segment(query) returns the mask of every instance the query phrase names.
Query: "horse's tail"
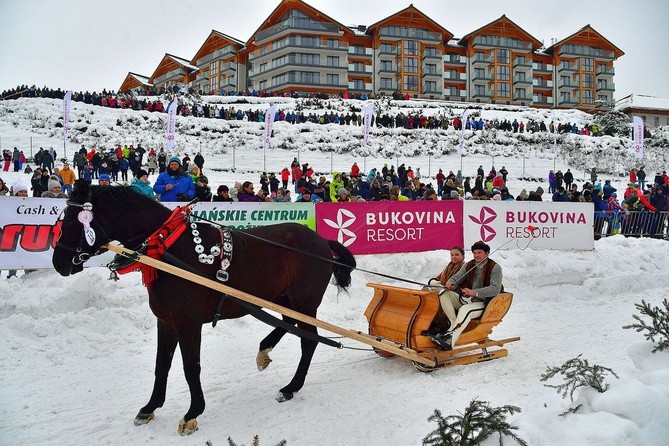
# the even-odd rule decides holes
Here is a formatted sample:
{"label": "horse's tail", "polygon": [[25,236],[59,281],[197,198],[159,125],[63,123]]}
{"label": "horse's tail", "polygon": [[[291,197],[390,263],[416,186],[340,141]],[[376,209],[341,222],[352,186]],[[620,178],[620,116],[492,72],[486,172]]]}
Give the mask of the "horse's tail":
{"label": "horse's tail", "polygon": [[[333,273],[337,286],[344,289],[348,287],[351,283],[351,272],[356,266],[356,261],[353,255],[345,246],[338,242],[333,240],[328,240],[333,255],[333,259],[339,263],[334,263]],[[341,264],[348,265],[343,267]]]}

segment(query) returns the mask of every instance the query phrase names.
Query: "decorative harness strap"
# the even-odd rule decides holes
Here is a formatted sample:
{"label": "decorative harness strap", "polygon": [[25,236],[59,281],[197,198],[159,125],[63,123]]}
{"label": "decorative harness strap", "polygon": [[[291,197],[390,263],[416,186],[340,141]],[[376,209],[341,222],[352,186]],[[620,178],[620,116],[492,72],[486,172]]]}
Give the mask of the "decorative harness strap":
{"label": "decorative harness strap", "polygon": [[[216,258],[221,257],[220,269],[216,274],[217,281],[226,282],[229,278],[228,269],[231,264],[233,246],[232,241],[232,236],[228,228],[224,227],[219,230],[221,242],[210,248],[210,254],[206,254],[198,228],[198,224],[191,220],[191,208],[187,206],[174,208],[175,209],[164,224],[147,238],[141,249],[147,256],[159,260],[163,258],[166,252],[179,238],[186,230],[189,225],[199,262],[205,264],[213,264]],[[138,262],[134,262],[129,265],[114,269],[110,266],[112,270],[121,275],[141,269],[143,286],[150,288],[158,276],[158,270],[150,266]]]}

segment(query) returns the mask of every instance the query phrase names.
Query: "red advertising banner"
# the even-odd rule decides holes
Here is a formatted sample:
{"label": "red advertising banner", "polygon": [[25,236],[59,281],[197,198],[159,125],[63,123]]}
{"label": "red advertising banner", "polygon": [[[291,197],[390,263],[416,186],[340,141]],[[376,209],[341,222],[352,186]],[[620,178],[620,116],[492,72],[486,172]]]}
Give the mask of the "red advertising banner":
{"label": "red advertising banner", "polygon": [[448,201],[372,202],[334,203],[320,203],[316,205],[317,232],[326,239],[336,240],[343,244],[354,254],[367,254],[426,251],[430,250],[449,249],[455,246],[462,246],[464,238],[463,229],[463,201],[449,200]]}

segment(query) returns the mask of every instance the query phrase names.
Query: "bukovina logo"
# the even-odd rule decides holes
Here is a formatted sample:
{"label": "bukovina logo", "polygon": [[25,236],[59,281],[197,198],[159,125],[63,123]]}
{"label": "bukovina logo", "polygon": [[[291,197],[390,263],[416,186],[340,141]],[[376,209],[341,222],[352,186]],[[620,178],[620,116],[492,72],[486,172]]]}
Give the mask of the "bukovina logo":
{"label": "bukovina logo", "polygon": [[356,220],[355,216],[352,212],[345,209],[338,209],[337,214],[336,221],[324,218],[323,221],[329,226],[338,230],[337,241],[347,247],[354,243],[358,237],[354,232],[347,228],[351,226]]}
{"label": "bukovina logo", "polygon": [[495,238],[497,232],[488,224],[494,221],[497,217],[496,213],[493,209],[486,206],[482,206],[478,218],[475,216],[469,215],[470,220],[471,220],[475,223],[480,225],[480,231],[481,241],[488,242]]}

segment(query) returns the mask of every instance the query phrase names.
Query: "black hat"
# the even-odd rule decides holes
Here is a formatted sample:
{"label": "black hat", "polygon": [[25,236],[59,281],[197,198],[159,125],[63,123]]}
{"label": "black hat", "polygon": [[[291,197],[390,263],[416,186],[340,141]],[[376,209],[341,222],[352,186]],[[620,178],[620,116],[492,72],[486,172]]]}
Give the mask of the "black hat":
{"label": "black hat", "polygon": [[490,250],[490,246],[482,241],[477,241],[471,246],[471,250],[472,252],[476,250],[482,250],[489,254]]}
{"label": "black hat", "polygon": [[208,178],[206,176],[202,175],[198,177],[196,181],[201,182],[205,184],[208,184]]}
{"label": "black hat", "polygon": [[143,176],[148,176],[148,172],[147,171],[143,169],[139,169],[137,172],[136,176],[137,178],[141,178]]}

